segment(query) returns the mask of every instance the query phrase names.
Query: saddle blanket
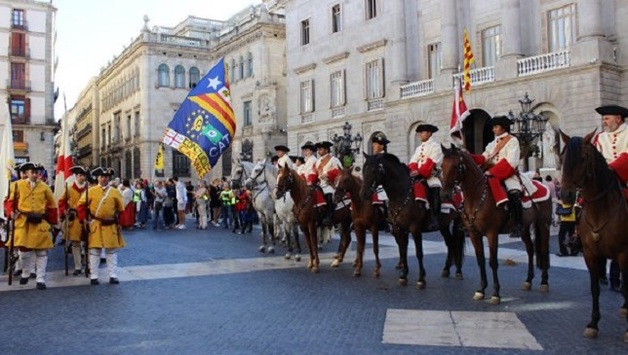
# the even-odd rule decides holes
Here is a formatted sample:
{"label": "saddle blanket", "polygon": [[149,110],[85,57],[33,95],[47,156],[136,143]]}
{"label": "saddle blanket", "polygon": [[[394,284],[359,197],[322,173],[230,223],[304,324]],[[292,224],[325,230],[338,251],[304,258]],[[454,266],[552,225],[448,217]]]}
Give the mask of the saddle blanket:
{"label": "saddle blanket", "polygon": [[[522,202],[523,208],[529,208],[532,206],[532,202],[539,202],[547,200],[550,198],[550,189],[541,182],[534,180],[530,180],[532,187],[526,184],[523,184],[525,188],[523,190]],[[497,206],[508,201],[507,193],[504,187],[498,179],[494,178],[489,178],[488,183],[494,198]]]}

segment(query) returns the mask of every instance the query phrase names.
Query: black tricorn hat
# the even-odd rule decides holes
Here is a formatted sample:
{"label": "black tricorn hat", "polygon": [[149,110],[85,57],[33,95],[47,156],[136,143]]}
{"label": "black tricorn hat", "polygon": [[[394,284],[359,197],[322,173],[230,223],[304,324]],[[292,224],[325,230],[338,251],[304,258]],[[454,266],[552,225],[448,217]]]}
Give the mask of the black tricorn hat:
{"label": "black tricorn hat", "polygon": [[391,142],[382,135],[376,135],[372,137],[372,143],[377,143],[382,145],[386,145]]}
{"label": "black tricorn hat", "polygon": [[92,170],[91,174],[93,177],[102,176],[112,176],[115,174],[113,169],[112,168],[98,167],[93,170]]}
{"label": "black tricorn hat", "polygon": [[274,147],[274,150],[278,151],[289,152],[290,150],[287,146],[283,145],[278,145]]}
{"label": "black tricorn hat", "polygon": [[333,145],[334,144],[328,141],[321,141],[323,142],[319,142],[315,144],[316,149],[323,148],[327,149],[329,150]]}
{"label": "black tricorn hat", "polygon": [[301,149],[308,149],[312,151],[315,151],[316,149],[315,145],[311,141],[307,141],[302,147],[301,145]]}
{"label": "black tricorn hat", "polygon": [[88,172],[86,168],[82,166],[76,165],[78,166],[72,166],[74,167],[70,168],[70,171],[75,174],[79,174],[87,176],[88,174]]}
{"label": "black tricorn hat", "polygon": [[18,169],[19,171],[36,170],[44,170],[43,166],[40,164],[32,162],[26,162],[22,164],[21,164]]}
{"label": "black tricorn hat", "polygon": [[416,132],[419,132],[428,131],[433,133],[438,131],[438,129],[436,126],[429,124],[421,124],[416,128]]}
{"label": "black tricorn hat", "polygon": [[624,107],[617,105],[605,105],[599,107],[595,109],[600,115],[618,115],[622,117],[622,119],[628,117],[628,109]]}
{"label": "black tricorn hat", "polygon": [[503,127],[506,130],[510,130],[510,126],[514,123],[506,116],[494,116],[490,121],[491,126],[499,125]]}

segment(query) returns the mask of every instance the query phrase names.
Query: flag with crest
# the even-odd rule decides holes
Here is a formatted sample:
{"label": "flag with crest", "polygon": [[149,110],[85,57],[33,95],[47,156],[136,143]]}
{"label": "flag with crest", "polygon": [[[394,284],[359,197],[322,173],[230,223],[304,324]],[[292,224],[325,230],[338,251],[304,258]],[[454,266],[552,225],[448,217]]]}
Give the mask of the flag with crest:
{"label": "flag with crest", "polygon": [[222,57],[216,65],[211,68],[208,73],[190,92],[173,117],[167,128],[162,142],[180,152],[189,158],[199,177],[205,176],[217,163],[221,155],[230,145],[234,138],[236,129],[235,118],[231,103],[229,86],[225,76],[224,60]]}
{"label": "flag with crest", "polygon": [[0,167],[1,171],[0,176],[0,218],[5,218],[3,205],[2,203],[8,194],[10,184],[13,179],[18,177],[15,168],[15,160],[14,153],[13,136],[11,120],[11,116],[7,105],[1,105],[5,108],[0,109],[0,137],[3,141],[0,141]]}
{"label": "flag with crest", "polygon": [[471,87],[471,78],[470,73],[471,69],[471,65],[474,61],[474,56],[471,48],[471,44],[469,38],[468,33],[466,29],[464,29],[463,36],[464,45],[463,43],[464,58],[464,68],[463,72],[464,82],[464,87],[465,91],[469,91]]}
{"label": "flag with crest", "polygon": [[450,123],[450,136],[455,143],[460,146],[464,146],[463,123],[466,118],[471,114],[467,107],[463,97],[463,93],[460,86],[460,80],[455,80],[454,89],[454,98]]}

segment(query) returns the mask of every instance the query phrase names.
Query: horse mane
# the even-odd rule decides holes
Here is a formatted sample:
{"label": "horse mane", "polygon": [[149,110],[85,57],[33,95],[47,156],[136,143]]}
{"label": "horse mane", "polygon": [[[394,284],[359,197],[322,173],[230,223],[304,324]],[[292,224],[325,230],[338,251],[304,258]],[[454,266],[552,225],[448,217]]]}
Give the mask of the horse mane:
{"label": "horse mane", "polygon": [[389,153],[380,153],[382,154],[376,155],[376,156],[378,160],[382,160],[394,166],[400,166],[403,171],[408,175],[410,171],[406,164],[401,162],[397,156]]}
{"label": "horse mane", "polygon": [[[602,154],[591,144],[584,141],[583,137],[574,136],[570,138],[565,148],[565,153],[563,165],[563,170],[566,172],[572,172],[579,165],[583,163],[587,165],[585,168],[591,172],[593,179],[605,184],[610,180],[614,178],[613,174]],[[586,147],[590,152],[593,159],[588,159],[592,161],[583,161],[584,158],[582,152],[582,147]]]}

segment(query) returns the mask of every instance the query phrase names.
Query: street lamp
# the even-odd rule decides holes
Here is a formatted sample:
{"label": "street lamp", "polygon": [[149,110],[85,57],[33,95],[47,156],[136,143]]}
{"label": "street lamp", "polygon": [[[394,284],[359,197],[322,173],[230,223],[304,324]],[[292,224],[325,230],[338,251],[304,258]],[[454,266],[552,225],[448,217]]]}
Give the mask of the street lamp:
{"label": "street lamp", "polygon": [[521,106],[521,110],[518,116],[515,116],[512,111],[509,111],[508,116],[514,126],[511,134],[515,136],[519,140],[521,152],[520,155],[521,159],[524,159],[524,167],[527,172],[529,169],[529,164],[528,159],[533,156],[539,157],[540,150],[537,142],[545,130],[546,123],[549,119],[541,114],[534,113],[531,108],[534,101],[530,99],[526,91],[523,99],[518,100]]}
{"label": "street lamp", "polygon": [[351,131],[353,126],[347,122],[342,126],[343,131],[343,135],[338,135],[336,132],[331,139],[334,144],[334,153],[343,163],[344,167],[350,167],[355,160],[355,154],[359,153],[364,138],[359,132],[353,137]]}

